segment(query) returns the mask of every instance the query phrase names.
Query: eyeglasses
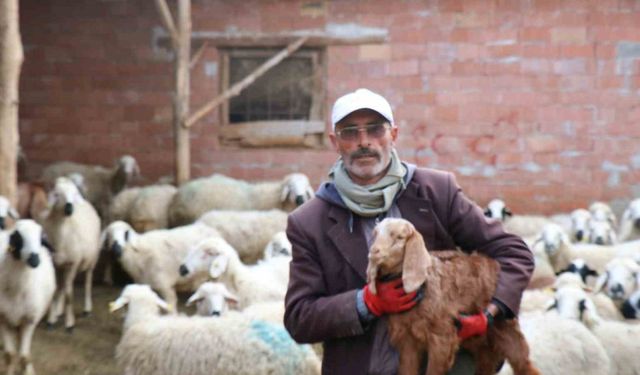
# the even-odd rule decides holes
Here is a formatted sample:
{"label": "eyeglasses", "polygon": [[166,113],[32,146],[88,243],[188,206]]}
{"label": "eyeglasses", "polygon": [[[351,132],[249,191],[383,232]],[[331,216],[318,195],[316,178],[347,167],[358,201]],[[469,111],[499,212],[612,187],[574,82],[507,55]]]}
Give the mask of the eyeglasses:
{"label": "eyeglasses", "polygon": [[376,139],[381,138],[385,135],[389,124],[380,122],[382,123],[378,123],[368,124],[363,127],[351,126],[340,129],[335,132],[339,139],[343,141],[354,141],[358,139],[360,131],[366,131],[367,137]]}

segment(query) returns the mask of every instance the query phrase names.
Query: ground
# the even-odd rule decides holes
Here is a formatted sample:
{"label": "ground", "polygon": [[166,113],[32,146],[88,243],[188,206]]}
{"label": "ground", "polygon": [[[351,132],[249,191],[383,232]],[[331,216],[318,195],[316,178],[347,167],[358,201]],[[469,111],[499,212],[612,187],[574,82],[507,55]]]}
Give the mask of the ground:
{"label": "ground", "polygon": [[[101,285],[95,285],[93,289],[93,314],[88,317],[82,317],[83,295],[83,287],[78,283],[74,289],[75,298],[76,326],[72,334],[68,334],[64,329],[62,319],[53,330],[48,330],[44,322],[39,325],[35,333],[32,348],[32,355],[37,375],[121,375],[117,368],[114,357],[116,346],[121,336],[123,317],[122,313],[109,314],[108,303],[115,300],[121,292],[121,288]],[[3,357],[0,356],[0,374],[4,374],[6,369]],[[182,311],[187,295],[180,295]],[[190,315],[193,311],[187,311]]]}

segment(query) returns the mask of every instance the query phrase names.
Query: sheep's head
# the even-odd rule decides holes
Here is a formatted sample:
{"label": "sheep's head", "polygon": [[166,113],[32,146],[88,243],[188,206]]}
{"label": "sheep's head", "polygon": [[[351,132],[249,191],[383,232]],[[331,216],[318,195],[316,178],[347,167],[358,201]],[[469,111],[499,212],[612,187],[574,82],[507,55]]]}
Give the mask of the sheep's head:
{"label": "sheep's head", "polygon": [[51,205],[57,210],[63,210],[65,216],[72,216],[74,209],[74,205],[79,203],[84,200],[75,183],[70,179],[66,177],[57,177],[54,188],[49,197]]}
{"label": "sheep's head", "polygon": [[611,225],[610,221],[591,220],[589,224],[589,243],[600,245],[611,245],[617,242],[617,238],[614,230]]}
{"label": "sheep's head", "polygon": [[125,322],[125,330],[132,325],[138,322],[147,320],[149,317],[158,316],[163,309],[166,312],[170,312],[174,309],[163,300],[153,291],[149,285],[141,284],[129,284],[123,290],[120,295],[116,300],[109,303],[109,311],[112,313],[126,306],[129,308]]}
{"label": "sheep's head", "polygon": [[270,241],[266,246],[264,250],[264,259],[268,259],[272,258],[276,256],[286,256],[291,257],[292,253],[292,246],[286,235],[284,231],[279,232],[275,233]]}
{"label": "sheep's head", "polygon": [[559,281],[560,277],[564,277],[568,279],[574,277],[568,275],[575,275],[575,277],[579,279],[582,285],[586,284],[588,276],[592,276],[597,277],[598,273],[590,267],[584,260],[580,258],[576,258],[563,270],[559,271],[556,275],[560,276],[556,281],[555,288],[560,288]]}
{"label": "sheep's head", "polygon": [[623,220],[633,223],[633,226],[638,230],[640,230],[640,199],[634,199],[629,205],[625,211],[623,215]]}
{"label": "sheep's head", "polygon": [[569,244],[569,239],[565,232],[559,225],[551,223],[544,226],[536,242],[536,243],[541,242],[543,243],[545,251],[549,256],[554,256],[559,252],[561,247]]}
{"label": "sheep's head", "polygon": [[126,187],[134,178],[140,175],[140,170],[137,162],[133,156],[125,155],[118,159],[116,164],[116,168],[111,180],[111,190],[113,194],[116,194]]}
{"label": "sheep's head", "polygon": [[604,202],[596,201],[589,206],[589,210],[593,219],[599,221],[608,221],[614,228],[617,224],[617,219],[610,206]]}
{"label": "sheep's head", "polygon": [[484,212],[485,216],[490,218],[497,219],[501,221],[505,221],[507,217],[512,216],[512,212],[507,208],[505,202],[500,199],[492,199],[487,206]]}
{"label": "sheep's head", "polygon": [[547,310],[556,309],[561,317],[585,322],[590,319],[597,316],[596,308],[585,290],[569,286],[558,289],[555,293],[554,300]]}
{"label": "sheep's head", "polygon": [[295,204],[295,206],[299,206],[314,197],[314,191],[311,187],[308,177],[306,175],[299,173],[292,173],[294,174],[287,175],[284,180],[283,189],[281,195],[281,202]]}
{"label": "sheep's head", "polygon": [[588,210],[584,209],[577,209],[572,212],[570,216],[571,220],[572,232],[573,240],[576,242],[582,242],[586,240],[587,235],[589,232],[589,223],[591,219],[591,214]]}
{"label": "sheep's head", "polygon": [[566,270],[558,273],[553,285],[553,289],[556,290],[560,289],[563,287],[568,286],[577,287],[586,290],[590,290],[585,283],[581,277],[579,273],[577,273],[570,271]]}
{"label": "sheep's head", "polygon": [[369,251],[367,271],[367,280],[370,289],[375,295],[376,291],[375,281],[379,276],[391,275],[401,273],[402,277],[404,290],[408,293],[416,290],[425,282],[432,260],[427,250],[421,235],[408,220],[394,218],[383,219],[374,229],[373,234],[374,239]]}
{"label": "sheep's head", "polygon": [[32,268],[37,268],[41,261],[42,253],[46,247],[51,250],[50,246],[43,237],[42,227],[34,221],[29,219],[24,219],[17,221],[9,236],[9,240],[7,249],[8,253],[12,255],[14,259],[23,262]]}
{"label": "sheep's head", "polygon": [[15,220],[19,219],[19,215],[17,211],[12,207],[8,199],[4,196],[0,196],[0,230],[5,229],[7,225],[6,218],[10,217]]}
{"label": "sheep's head", "polygon": [[102,251],[111,252],[114,256],[118,257],[122,256],[125,245],[132,242],[138,235],[134,229],[127,223],[123,221],[115,221],[110,224],[103,232],[101,235],[101,247]]}
{"label": "sheep's head", "polygon": [[223,274],[226,269],[230,257],[237,256],[236,252],[222,237],[214,236],[201,241],[190,250],[179,268],[180,275],[184,277],[195,273],[209,271],[211,277],[216,278]]}
{"label": "sheep's head", "polygon": [[238,298],[226,288],[224,284],[217,282],[206,282],[201,284],[194,294],[190,297],[186,303],[187,307],[195,303],[197,307],[197,314],[203,316],[221,316],[227,311],[230,304],[234,305],[238,303]]}
{"label": "sheep's head", "polygon": [[605,272],[597,279],[594,289],[597,292],[604,291],[611,299],[621,301],[629,297],[631,293],[637,289],[637,280],[640,269],[640,265],[630,258],[614,258],[606,265]]}

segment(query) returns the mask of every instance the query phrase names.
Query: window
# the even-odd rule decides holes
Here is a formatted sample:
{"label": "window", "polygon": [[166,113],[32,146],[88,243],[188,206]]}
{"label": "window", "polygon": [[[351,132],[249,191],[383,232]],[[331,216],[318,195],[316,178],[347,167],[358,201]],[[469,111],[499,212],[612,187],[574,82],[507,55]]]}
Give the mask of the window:
{"label": "window", "polygon": [[[266,147],[271,146],[289,146],[320,147],[324,145],[325,124],[323,120],[324,80],[323,55],[321,50],[301,49],[285,59],[258,78],[238,95],[232,98],[221,107],[220,136],[222,143],[229,145],[252,146]],[[221,60],[221,93],[249,75],[264,62],[280,51],[280,49],[264,49],[235,48],[220,50]]]}

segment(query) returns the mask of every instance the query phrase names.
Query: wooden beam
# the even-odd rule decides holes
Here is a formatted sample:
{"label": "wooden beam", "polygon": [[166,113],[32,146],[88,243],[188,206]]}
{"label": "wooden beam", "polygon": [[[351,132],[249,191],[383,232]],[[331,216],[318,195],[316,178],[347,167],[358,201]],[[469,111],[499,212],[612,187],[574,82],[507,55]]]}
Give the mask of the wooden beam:
{"label": "wooden beam", "polygon": [[205,41],[200,47],[198,50],[191,59],[189,66],[190,69],[193,69],[197,64],[201,58],[209,43]]}
{"label": "wooden beam", "polygon": [[168,6],[165,0],[156,0],[156,4],[159,12],[161,16],[162,21],[170,36],[171,42],[173,49],[177,48],[178,38],[178,32],[175,25],[174,21]]}
{"label": "wooden beam", "polygon": [[22,64],[24,60],[23,46],[21,41],[19,25],[19,0],[0,0],[0,195],[5,196],[16,208],[17,204],[17,162],[19,139],[18,125],[19,81]]}
{"label": "wooden beam", "polygon": [[241,91],[247,87],[270,69],[275,66],[302,46],[309,37],[304,36],[291,43],[284,49],[272,57],[243,79],[207,103],[189,117],[184,125],[185,129],[190,127],[207,114],[225,101],[235,96],[239,95]]}
{"label": "wooden beam", "polygon": [[176,152],[175,157],[175,181],[178,186],[188,181],[190,177],[190,149],[189,130],[182,125],[188,117],[189,113],[190,99],[190,69],[189,71],[191,44],[191,0],[178,0],[178,28],[175,67],[175,85],[174,108],[174,116],[173,120],[175,139]]}

